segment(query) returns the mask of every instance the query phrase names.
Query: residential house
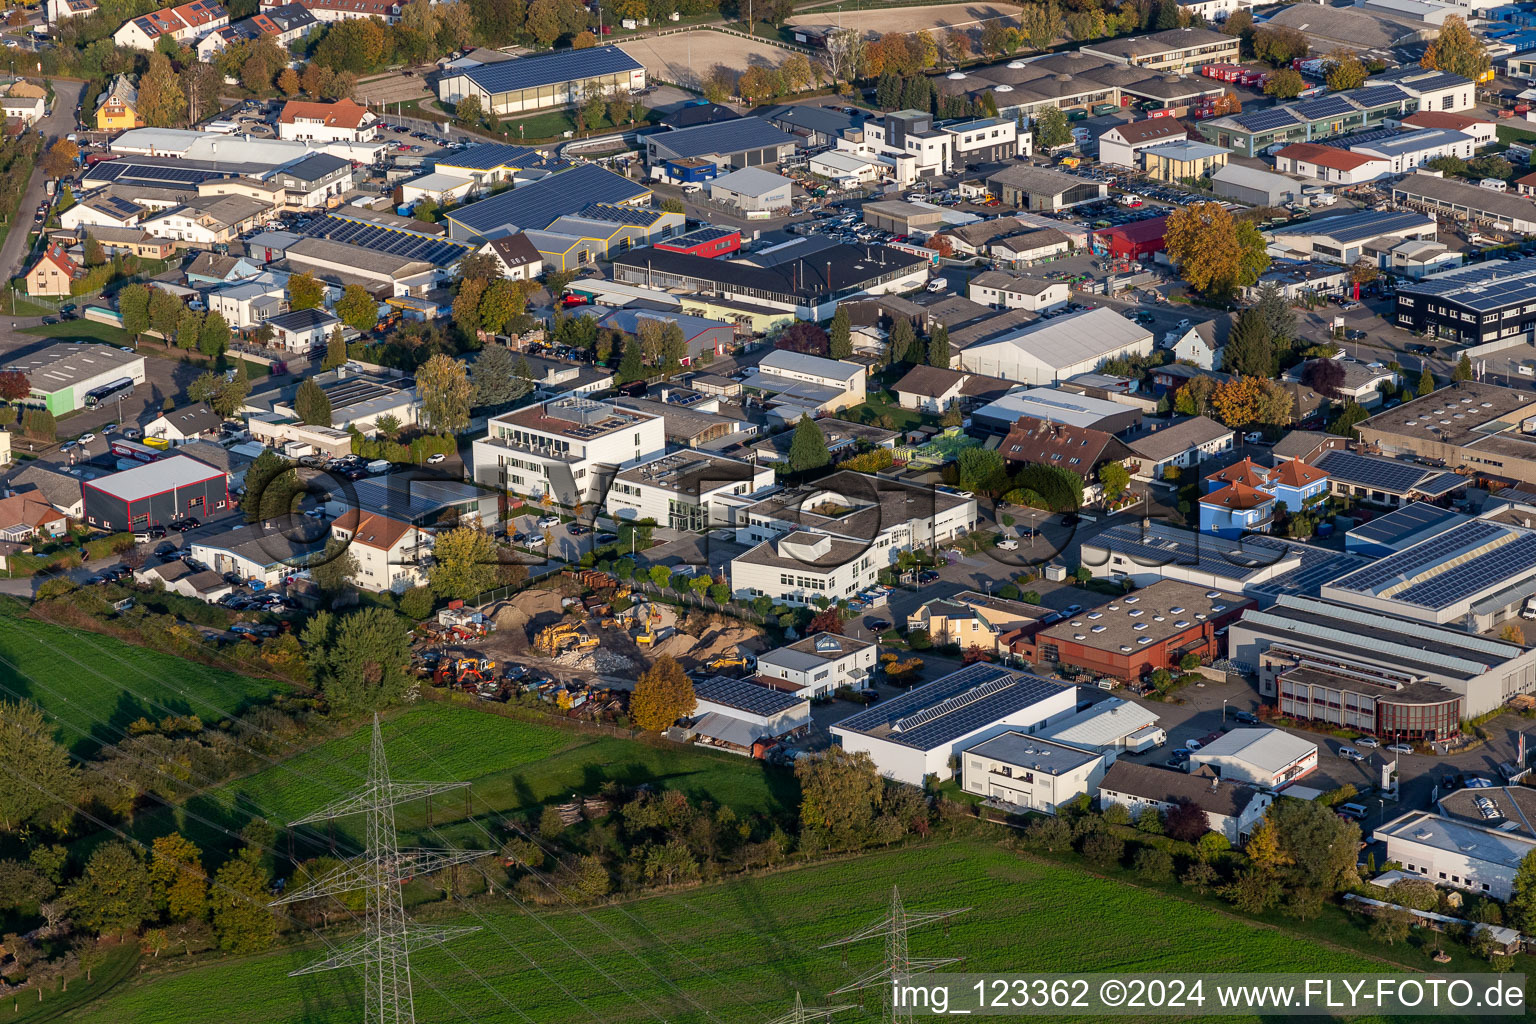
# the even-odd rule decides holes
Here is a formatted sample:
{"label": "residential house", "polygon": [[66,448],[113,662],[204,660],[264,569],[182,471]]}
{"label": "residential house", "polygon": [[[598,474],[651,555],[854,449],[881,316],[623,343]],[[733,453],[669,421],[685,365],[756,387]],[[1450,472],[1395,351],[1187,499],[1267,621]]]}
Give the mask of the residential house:
{"label": "residential house", "polygon": [[908,615],[907,628],[926,630],[935,645],[957,645],[963,649],[977,647],[990,653],[1004,648],[1001,642],[1020,631],[1037,629],[1052,613],[1051,609],[1020,600],[1011,600],[971,591],[963,591],[952,596],[928,601]]}
{"label": "residential house", "polygon": [[1273,521],[1275,499],[1268,493],[1239,482],[1234,482],[1200,497],[1200,531],[1227,538],[1237,538],[1248,532],[1267,532]]}
{"label": "residential house", "polygon": [[[7,489],[13,493],[27,493],[46,501],[67,518],[80,519],[85,515],[80,478],[65,471],[66,467],[44,462],[34,461],[21,467],[7,480]],[[8,440],[11,435],[5,432],[4,437]]]}
{"label": "residential house", "polygon": [[1018,730],[1011,730],[982,741],[961,752],[961,789],[1009,810],[1054,814],[1057,808],[1087,794],[1096,792],[1105,772],[1105,759],[1101,754],[1076,747],[1049,741]]}
{"label": "residential house", "polygon": [[1138,151],[1168,142],[1186,139],[1189,131],[1184,124],[1173,118],[1156,118],[1116,125],[1099,136],[1099,158],[1101,163],[1115,165],[1131,169],[1140,169],[1142,164]]}
{"label": "residential house", "polygon": [[478,251],[482,255],[488,255],[497,262],[503,277],[513,280],[533,280],[543,274],[542,256],[523,232],[496,238],[482,245]]}
{"label": "residential house", "polygon": [[184,561],[176,560],[153,565],[146,565],[134,571],[133,578],[135,582],[145,586],[162,588],[169,593],[213,603],[233,592],[233,585],[226,581],[220,573],[211,570],[195,571],[188,567]]}
{"label": "residential house", "polygon": [[[1394,389],[1402,382],[1399,373],[1381,364],[1369,364],[1356,361],[1331,360],[1342,370],[1342,378],[1329,396],[1336,402],[1352,401],[1366,409],[1374,409],[1384,403],[1383,386]],[[1316,364],[1331,361],[1316,359],[1305,361],[1287,370],[1280,378],[1282,382],[1308,384],[1320,390],[1314,375],[1317,371]]]}
{"label": "residential house", "polygon": [[759,656],[757,660],[757,675],[776,689],[788,690],[806,698],[827,697],[844,688],[861,689],[871,684],[877,669],[877,646],[874,642],[827,633],[818,633]]}
{"label": "residential house", "polygon": [[1124,462],[1134,454],[1123,442],[1106,432],[1090,428],[1071,426],[1031,417],[1019,417],[998,449],[1011,470],[1023,465],[1044,465],[1068,470],[1090,482],[1097,478],[1097,469],[1105,462]]}
{"label": "residential house", "polygon": [[999,271],[986,271],[971,278],[968,287],[969,298],[973,301],[1007,309],[1024,309],[1034,311],[1045,311],[1065,306],[1070,300],[1070,289],[1066,282],[1019,276]]}
{"label": "residential house", "polygon": [[264,324],[274,330],[273,345],[291,353],[305,354],[324,347],[333,329],[341,324],[339,319],[323,310],[315,309],[301,309],[271,317]]}
{"label": "residential house", "polygon": [[1164,339],[1164,346],[1169,350],[1174,361],[1190,363],[1204,370],[1217,370],[1221,368],[1226,324],[1213,320],[1199,323],[1169,333]]}
{"label": "residential house", "polygon": [[38,260],[26,273],[28,295],[57,297],[70,295],[72,282],[81,275],[82,269],[68,254],[60,244],[56,242],[49,245]]}
{"label": "residential house", "polygon": [[86,196],[59,215],[60,227],[71,231],[82,238],[87,232],[100,227],[127,228],[134,226],[148,213],[147,208],[122,198],[104,194]]}
{"label": "residential house", "polygon": [[143,431],[146,438],[158,438],[174,444],[181,444],[191,440],[216,436],[223,422],[223,418],[213,411],[206,401],[161,414],[144,425]]}
{"label": "residential house", "polygon": [[331,103],[290,100],[284,106],[278,117],[278,139],[307,142],[372,141],[378,137],[379,118],[370,111],[347,97]]}
{"label": "residential house", "polygon": [[336,539],[347,543],[347,549],[357,561],[359,570],[352,580],[359,588],[375,592],[391,591],[398,594],[425,581],[424,560],[430,556],[433,537],[431,532],[389,517],[360,509],[350,509],[332,522],[331,534]]}
{"label": "residential house", "polygon": [[138,95],[136,86],[127,74],[118,74],[113,77],[108,87],[99,97],[94,115],[96,131],[114,133],[144,127],[145,122],[138,112]]}
{"label": "residential house", "polygon": [[957,402],[963,409],[993,401],[1005,394],[1015,386],[1011,381],[932,366],[915,366],[892,387],[902,408],[939,414]]}
{"label": "residential house", "polygon": [[0,541],[24,543],[38,537],[48,538],[62,536],[66,531],[68,523],[66,516],[39,495],[32,492],[20,492],[0,499]]}
{"label": "residential house", "polygon": [[144,222],[144,229],[157,236],[172,239],[189,248],[208,248],[233,241],[272,214],[272,206],[268,203],[240,196],[200,196]]}
{"label": "residential house", "polygon": [[1125,807],[1135,818],[1149,811],[1165,813],[1182,804],[1193,804],[1205,812],[1210,829],[1224,836],[1233,846],[1240,846],[1262,820],[1273,799],[1269,793],[1247,785],[1223,780],[1210,768],[1204,767],[1188,773],[1157,766],[1138,764],[1121,758],[1108,769],[1098,786],[1098,798],[1101,809],[1113,804]]}
{"label": "residential house", "polygon": [[1205,416],[1191,416],[1173,424],[1155,429],[1128,442],[1128,447],[1135,457],[1128,461],[1134,479],[1154,481],[1167,479],[1171,470],[1181,471],[1233,450],[1236,436],[1234,431]]}
{"label": "residential house", "polygon": [[111,36],[118,46],[144,51],[154,51],[161,38],[168,38],[179,44],[190,44],[229,24],[228,10],[213,0],[193,0],[173,8],[156,10],[128,20]]}

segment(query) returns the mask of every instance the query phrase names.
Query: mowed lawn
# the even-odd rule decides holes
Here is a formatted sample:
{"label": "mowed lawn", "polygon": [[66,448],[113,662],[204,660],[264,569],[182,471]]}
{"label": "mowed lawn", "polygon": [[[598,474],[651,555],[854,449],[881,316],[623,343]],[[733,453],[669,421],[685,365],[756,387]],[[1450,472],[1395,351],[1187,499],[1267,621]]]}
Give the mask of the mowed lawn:
{"label": "mowed lawn", "polygon": [[0,600],[0,699],[32,699],[58,722],[57,739],[77,755],[90,756],[99,746],[121,740],[129,724],[141,718],[156,720],[172,715],[196,714],[209,723],[234,715],[283,687],[282,683],[220,670],[84,630],[71,630],[26,617],[14,602]]}
{"label": "mowed lawn", "polygon": [[[486,832],[501,838],[495,822],[503,815],[535,809],[546,802],[597,793],[607,780],[657,784],[731,806],[743,815],[791,811],[799,793],[789,773],[743,758],[686,747],[657,747],[619,737],[595,736],[506,718],[471,709],[432,703],[393,713],[383,718],[382,729],[392,779],[403,781],[454,781],[471,783],[469,801],[459,792],[433,798],[429,829],[425,800],[398,806],[395,817],[404,842],[438,846],[451,842],[484,848],[492,843]],[[146,841],[174,828],[210,849],[228,844],[214,829],[238,829],[257,814],[276,824],[307,816],[359,788],[366,775],[372,729],[364,725],[351,734],[321,744],[260,771],[197,796],[181,807],[152,810],[137,817],[132,830]],[[362,836],[362,820],[349,817],[335,822],[334,837],[351,845]],[[301,837],[327,844],[330,834],[323,823],[301,832],[295,854],[305,856]],[[480,823],[466,821],[466,811]]]}
{"label": "mowed lawn", "polygon": [[[809,1003],[824,1003],[826,993],[877,966],[883,953],[878,939],[852,948],[845,967],[838,951],[817,948],[883,917],[893,884],[899,886],[909,911],[969,907],[948,929],[933,924],[910,934],[911,956],[964,956],[963,972],[1382,971],[1385,965],[1149,891],[1048,863],[1022,859],[988,842],[958,841],[884,853],[640,900],[586,913],[562,911],[531,918],[509,903],[479,904],[479,913],[455,918],[483,930],[415,958],[415,1002],[419,1020],[559,1024],[592,1020],[612,1024],[739,1022],[756,1024],[784,1011],[799,990]],[[292,979],[284,976],[316,955],[310,949],[286,951],[148,980],[135,978],[108,997],[69,1016],[77,1024],[271,1023],[350,1024],[359,1016],[360,977],[348,971]],[[873,999],[869,1008],[836,1018],[855,1022],[879,1019]]]}

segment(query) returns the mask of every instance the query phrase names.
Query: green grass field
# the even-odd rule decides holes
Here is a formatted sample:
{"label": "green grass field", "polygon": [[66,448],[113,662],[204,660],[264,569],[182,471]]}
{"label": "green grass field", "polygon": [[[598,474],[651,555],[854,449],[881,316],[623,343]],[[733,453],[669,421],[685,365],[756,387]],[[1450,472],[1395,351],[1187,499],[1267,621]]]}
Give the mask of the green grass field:
{"label": "green grass field", "polygon": [[0,698],[33,700],[59,723],[58,740],[75,753],[86,757],[102,744],[117,741],[128,724],[142,717],[158,720],[169,714],[197,714],[210,723],[229,716],[280,688],[282,684],[215,669],[84,630],[71,630],[25,617],[19,605],[7,599],[0,606]]}
{"label": "green grass field", "polygon": [[[531,918],[510,904],[480,904],[480,915],[459,918],[484,930],[416,958],[415,1001],[419,1020],[555,1024],[591,1020],[614,1024],[666,1021],[675,1024],[760,1022],[783,1011],[798,991],[820,1005],[826,993],[879,964],[879,940],[850,949],[848,965],[818,945],[861,928],[885,914],[892,884],[899,885],[909,910],[972,907],[946,930],[934,925],[911,933],[911,956],[963,955],[965,972],[1008,971],[1377,971],[1385,968],[1369,958],[1323,947],[1151,891],[1013,855],[987,842],[959,841],[858,858],[642,900],[585,914],[564,911]],[[194,1024],[268,1024],[273,1021],[348,1024],[358,1016],[359,978],[349,972],[292,979],[284,975],[307,962],[315,950],[287,951],[128,983],[109,997],[69,1015],[76,1024]],[[869,1009],[840,1015],[839,1022],[878,1019],[873,1000]]]}
{"label": "green grass field", "polygon": [[[428,704],[389,716],[383,727],[392,778],[403,780],[457,780],[471,782],[470,813],[479,820],[530,810],[573,793],[594,794],[610,778],[633,785],[649,781],[732,806],[741,814],[786,812],[799,797],[789,774],[743,758],[686,747],[655,747],[618,737],[590,736],[447,705]],[[228,836],[217,833],[212,825],[237,830],[255,813],[277,823],[308,815],[357,787],[366,770],[370,730],[363,727],[350,735],[331,740],[278,764],[195,797],[184,807],[154,809],[138,816],[132,830],[146,840],[175,828],[207,849],[227,846]],[[424,801],[404,805],[397,810],[397,825],[408,841],[434,846],[454,842],[484,848],[489,841],[481,825],[465,820],[465,799],[459,795],[435,799],[430,830]],[[335,824],[337,840],[355,841],[362,822],[344,818]],[[322,825],[310,837],[326,835]]]}

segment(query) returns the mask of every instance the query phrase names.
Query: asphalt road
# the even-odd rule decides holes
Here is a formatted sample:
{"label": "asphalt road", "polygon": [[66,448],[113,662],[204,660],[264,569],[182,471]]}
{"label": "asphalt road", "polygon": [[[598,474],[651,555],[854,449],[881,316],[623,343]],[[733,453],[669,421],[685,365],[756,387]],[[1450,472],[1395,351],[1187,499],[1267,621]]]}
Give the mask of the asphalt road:
{"label": "asphalt road", "polygon": [[[40,165],[33,170],[29,184],[21,202],[16,219],[0,248],[0,268],[7,279],[16,277],[23,272],[27,249],[28,230],[37,207],[46,199],[45,179]],[[34,127],[44,131],[48,146],[56,139],[76,130],[75,107],[80,102],[85,86],[84,82],[57,79],[51,80],[55,95],[53,109]]]}

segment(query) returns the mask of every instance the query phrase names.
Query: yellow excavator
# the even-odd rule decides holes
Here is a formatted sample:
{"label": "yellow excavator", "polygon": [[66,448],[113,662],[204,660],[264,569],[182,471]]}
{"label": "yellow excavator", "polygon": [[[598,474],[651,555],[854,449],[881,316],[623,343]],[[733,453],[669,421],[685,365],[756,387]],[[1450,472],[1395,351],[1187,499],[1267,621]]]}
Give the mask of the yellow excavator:
{"label": "yellow excavator", "polygon": [[535,648],[550,655],[556,654],[578,639],[579,628],[577,623],[571,622],[562,622],[545,628],[540,632],[535,641]]}
{"label": "yellow excavator", "polygon": [[600,639],[584,630],[578,630],[573,635],[575,649],[579,651],[592,650],[600,645]]}
{"label": "yellow excavator", "polygon": [[658,638],[650,623],[647,621],[642,631],[635,635],[635,642],[641,646],[649,646],[655,643]]}
{"label": "yellow excavator", "polygon": [[717,671],[729,668],[740,668],[749,670],[755,667],[755,660],[747,656],[722,656],[714,659],[708,663],[709,669]]}

